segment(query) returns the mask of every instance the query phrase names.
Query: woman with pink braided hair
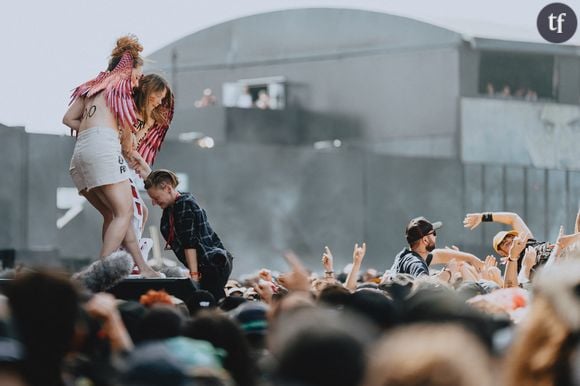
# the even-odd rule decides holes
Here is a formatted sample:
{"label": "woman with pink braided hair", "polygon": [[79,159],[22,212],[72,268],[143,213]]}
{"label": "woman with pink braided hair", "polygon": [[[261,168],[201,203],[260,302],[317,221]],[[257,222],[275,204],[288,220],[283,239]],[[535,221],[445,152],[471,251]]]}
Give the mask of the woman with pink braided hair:
{"label": "woman with pink braided hair", "polygon": [[134,125],[137,119],[136,108],[133,98],[133,88],[137,87],[142,76],[142,59],[139,53],[144,49],[135,36],[125,36],[118,39],[106,71],[102,72],[95,78],[77,87],[73,92],[70,106],[63,119],[63,123],[71,128],[71,134],[76,132],[77,138],[69,170],[74,183],[78,190],[103,216],[104,220],[102,235],[103,244],[100,252],[101,259],[108,257],[122,245],[131,255],[144,277],[159,277],[160,275],[149,267],[142,257],[131,221],[133,214],[133,202],[131,188],[129,181],[129,167],[126,161],[133,162],[133,158],[138,154],[133,144]]}

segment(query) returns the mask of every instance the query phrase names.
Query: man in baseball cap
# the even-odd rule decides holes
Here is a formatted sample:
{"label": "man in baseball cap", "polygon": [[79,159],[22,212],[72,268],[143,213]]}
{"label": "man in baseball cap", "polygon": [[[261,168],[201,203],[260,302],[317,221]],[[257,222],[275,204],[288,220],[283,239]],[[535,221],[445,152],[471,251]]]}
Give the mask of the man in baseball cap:
{"label": "man in baseball cap", "polygon": [[[411,245],[425,236],[432,234],[436,237],[436,230],[442,228],[442,222],[438,222],[430,223],[426,218],[422,217],[418,217],[411,220],[407,226],[405,231],[407,242]],[[433,250],[435,244],[433,241],[433,248],[430,250]]]}
{"label": "man in baseball cap", "polygon": [[[417,277],[425,275],[429,275],[429,266],[432,264],[445,264],[454,259],[467,262],[475,266],[478,270],[483,267],[483,263],[474,255],[467,253],[449,249],[436,249],[436,244],[437,230],[442,227],[442,222],[431,222],[424,217],[418,217],[411,220],[406,227],[405,232],[406,239],[409,246],[403,249],[395,258],[394,264],[391,269],[392,274],[405,273]],[[437,275],[441,281],[449,282],[451,278],[451,272],[444,270]]]}

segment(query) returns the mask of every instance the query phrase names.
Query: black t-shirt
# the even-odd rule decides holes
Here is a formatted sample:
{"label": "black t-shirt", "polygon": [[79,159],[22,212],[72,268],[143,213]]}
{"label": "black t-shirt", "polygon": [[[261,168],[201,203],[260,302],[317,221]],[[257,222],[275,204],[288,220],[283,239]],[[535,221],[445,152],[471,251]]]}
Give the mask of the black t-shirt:
{"label": "black t-shirt", "polygon": [[429,266],[433,257],[430,253],[424,261],[421,256],[415,252],[405,247],[396,257],[391,270],[397,273],[405,273],[417,277],[424,275],[429,275]]}
{"label": "black t-shirt", "polygon": [[537,253],[537,257],[536,264],[532,268],[530,278],[538,268],[546,263],[553,249],[554,245],[547,242],[540,242],[534,239],[528,239],[525,247],[520,254],[517,263],[518,274],[521,269],[525,252],[528,247],[531,247],[535,249]]}

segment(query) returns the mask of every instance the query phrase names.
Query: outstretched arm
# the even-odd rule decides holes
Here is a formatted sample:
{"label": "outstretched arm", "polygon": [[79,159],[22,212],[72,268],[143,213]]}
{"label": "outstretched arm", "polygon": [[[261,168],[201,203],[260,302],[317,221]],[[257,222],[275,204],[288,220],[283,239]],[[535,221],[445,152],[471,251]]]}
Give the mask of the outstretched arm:
{"label": "outstretched arm", "polygon": [[112,295],[105,293],[96,293],[84,306],[86,310],[90,315],[103,321],[103,331],[110,341],[112,351],[117,353],[125,351],[129,351],[133,349],[133,343],[117,309],[115,299]]}
{"label": "outstretched arm", "polygon": [[564,228],[562,225],[560,228],[558,237],[546,264],[546,266],[550,266],[558,261],[560,256],[564,249],[568,248],[572,244],[580,241],[580,233],[576,233],[569,235],[564,235]]}
{"label": "outstretched arm", "polygon": [[434,249],[432,252],[433,258],[431,264],[446,264],[454,259],[458,261],[463,261],[468,263],[472,265],[479,271],[483,270],[484,263],[474,255],[469,253],[459,251],[445,248],[446,249]]}
{"label": "outstretched arm", "polygon": [[132,160],[130,161],[129,166],[134,169],[137,174],[138,174],[144,181],[151,172],[151,168],[143,158],[137,150],[133,150],[132,155]]}
{"label": "outstretched arm", "polygon": [[324,278],[327,279],[333,279],[334,277],[333,260],[333,256],[328,246],[325,246],[323,255],[321,260],[324,270]]}
{"label": "outstretched arm", "polygon": [[472,230],[481,224],[481,222],[494,222],[509,225],[520,234],[526,234],[527,232],[529,238],[533,238],[533,235],[527,225],[518,214],[511,212],[486,212],[484,213],[471,213],[467,214],[463,222],[465,228]]}
{"label": "outstretched arm", "polygon": [[351,291],[355,291],[356,289],[358,276],[359,274],[361,265],[366,252],[366,243],[363,242],[361,247],[358,246],[358,243],[355,244],[353,252],[353,262],[351,270],[348,274],[345,285],[345,287]]}

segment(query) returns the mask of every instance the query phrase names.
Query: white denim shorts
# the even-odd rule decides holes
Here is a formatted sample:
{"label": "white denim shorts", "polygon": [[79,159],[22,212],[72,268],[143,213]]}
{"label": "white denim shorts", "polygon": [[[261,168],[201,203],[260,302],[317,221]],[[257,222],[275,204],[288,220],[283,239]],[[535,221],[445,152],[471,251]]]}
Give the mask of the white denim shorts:
{"label": "white denim shorts", "polygon": [[129,168],[122,154],[120,141],[118,132],[114,129],[105,127],[94,127],[82,131],[78,135],[70,165],[69,172],[73,181],[79,192],[101,186],[120,182],[129,178]]}

